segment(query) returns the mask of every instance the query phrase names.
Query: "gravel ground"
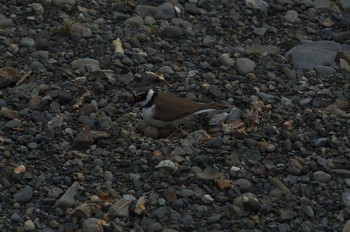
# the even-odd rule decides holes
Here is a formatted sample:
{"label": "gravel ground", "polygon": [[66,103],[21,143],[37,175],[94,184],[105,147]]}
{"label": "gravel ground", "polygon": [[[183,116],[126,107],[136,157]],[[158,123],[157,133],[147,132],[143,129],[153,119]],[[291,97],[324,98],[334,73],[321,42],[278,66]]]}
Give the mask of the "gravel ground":
{"label": "gravel ground", "polygon": [[[0,0],[0,231],[77,231],[90,232],[113,231],[335,231],[350,232],[350,115],[349,111],[350,85],[350,4],[349,0],[175,0],[171,1],[65,0]],[[165,138],[152,128],[144,128],[140,110],[130,107],[128,101],[134,85],[151,85],[161,91],[170,92],[182,97],[205,102],[218,102],[233,106],[229,112],[215,115],[208,121],[208,117],[197,117],[179,132]]]}

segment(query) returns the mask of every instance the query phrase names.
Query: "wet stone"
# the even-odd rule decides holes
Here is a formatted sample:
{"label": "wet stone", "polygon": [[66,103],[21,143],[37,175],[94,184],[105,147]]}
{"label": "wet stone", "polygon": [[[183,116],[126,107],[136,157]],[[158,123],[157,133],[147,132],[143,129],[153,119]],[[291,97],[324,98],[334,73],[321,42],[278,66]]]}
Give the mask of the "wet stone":
{"label": "wet stone", "polygon": [[[0,68],[0,196],[0,231],[143,231],[147,232],[204,231],[350,231],[350,187],[349,148],[350,124],[349,102],[350,38],[349,0],[277,0],[203,1],[195,0],[147,1],[7,0],[0,8],[0,47],[2,58]],[[190,100],[228,105],[229,109],[191,118],[188,124],[173,128],[151,128],[143,119],[143,110],[132,104],[133,93],[138,86],[149,86],[161,93],[170,93]],[[176,112],[166,112],[164,116],[183,112],[174,103],[168,104],[159,96],[151,101],[157,103],[156,111],[166,107]]]}
{"label": "wet stone", "polygon": [[313,173],[313,176],[315,180],[320,182],[325,183],[329,182],[332,178],[333,177],[329,174],[322,171],[317,171]]}
{"label": "wet stone", "polygon": [[305,206],[303,207],[303,211],[309,218],[313,218],[315,216],[313,208],[310,206]]}
{"label": "wet stone", "polygon": [[168,26],[164,28],[164,35],[169,38],[176,38],[180,37],[184,35],[184,30],[181,28],[177,26]]}
{"label": "wet stone", "polygon": [[289,221],[293,219],[294,219],[295,215],[296,214],[292,211],[288,210],[281,210],[280,213],[280,219],[283,221]]}
{"label": "wet stone", "polygon": [[242,154],[243,158],[248,162],[252,164],[255,164],[261,161],[261,156],[259,150],[256,148],[251,148],[249,149]]}
{"label": "wet stone", "polygon": [[242,74],[240,75],[244,75],[246,74],[254,71],[256,64],[255,66],[255,62],[247,58],[238,58],[236,61],[236,66],[238,73]]}
{"label": "wet stone", "polygon": [[15,212],[16,213],[11,214],[11,215],[10,219],[15,222],[20,223],[24,221],[24,220],[19,214]]}
{"label": "wet stone", "polygon": [[300,175],[302,172],[302,166],[298,161],[294,159],[290,159],[288,163],[288,171],[292,174],[296,175]]}
{"label": "wet stone", "polygon": [[26,186],[23,188],[18,192],[13,195],[14,202],[15,201],[21,203],[25,203],[29,201],[30,201],[33,196],[33,191],[32,187],[28,186]]}

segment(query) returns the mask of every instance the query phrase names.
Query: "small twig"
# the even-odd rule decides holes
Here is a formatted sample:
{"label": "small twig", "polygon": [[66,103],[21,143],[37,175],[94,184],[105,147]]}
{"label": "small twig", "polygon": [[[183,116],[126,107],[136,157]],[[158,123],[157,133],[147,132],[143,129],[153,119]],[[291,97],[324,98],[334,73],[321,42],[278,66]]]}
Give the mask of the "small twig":
{"label": "small twig", "polygon": [[147,74],[149,74],[155,77],[159,80],[165,82],[169,87],[171,86],[169,82],[166,81],[163,74],[159,74],[149,71],[144,72]]}
{"label": "small twig", "polygon": [[21,80],[17,81],[16,86],[21,84],[31,73],[31,71],[29,71],[23,75],[20,79]]}
{"label": "small twig", "polygon": [[74,109],[76,109],[80,107],[83,103],[84,101],[84,97],[91,95],[91,92],[88,90],[86,90],[73,106]]}
{"label": "small twig", "polygon": [[264,106],[263,102],[258,98],[257,98],[253,101],[252,105],[253,113],[253,123],[257,124],[258,126],[259,122],[259,113],[262,112],[262,109]]}

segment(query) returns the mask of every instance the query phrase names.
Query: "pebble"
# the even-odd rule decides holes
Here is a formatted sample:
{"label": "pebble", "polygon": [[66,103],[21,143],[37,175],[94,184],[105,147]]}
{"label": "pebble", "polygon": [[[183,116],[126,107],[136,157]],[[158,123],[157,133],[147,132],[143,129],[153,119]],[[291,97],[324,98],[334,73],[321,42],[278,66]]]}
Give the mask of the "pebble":
{"label": "pebble", "polygon": [[296,175],[301,175],[302,173],[302,166],[298,161],[294,159],[290,159],[288,163],[288,170],[291,174]]}
{"label": "pebble", "polygon": [[50,189],[47,194],[47,197],[56,199],[57,198],[63,193],[62,189],[58,187],[54,187]]}
{"label": "pebble", "polygon": [[14,25],[14,24],[13,20],[9,18],[1,17],[0,20],[0,28],[4,29],[10,27]]}
{"label": "pebble", "polygon": [[35,40],[31,38],[27,37],[26,37],[22,39],[20,43],[20,45],[22,45],[28,47],[33,47],[35,44]]}
{"label": "pebble", "polygon": [[211,36],[208,36],[208,35],[204,37],[203,40],[203,45],[207,47],[210,47],[214,45],[216,41],[216,38]]}
{"label": "pebble", "polygon": [[285,222],[289,221],[293,219],[294,219],[295,215],[295,213],[293,211],[289,210],[281,210],[280,213],[280,219]]}
{"label": "pebble", "polygon": [[0,113],[2,117],[4,117],[10,119],[14,119],[19,117],[19,115],[18,111],[12,110],[5,107],[1,107]]}
{"label": "pebble", "polygon": [[31,200],[33,196],[33,191],[32,187],[31,187],[27,185],[19,191],[13,195],[13,199],[15,202],[24,203],[25,203]]}
{"label": "pebble", "polygon": [[234,182],[234,186],[237,186],[240,190],[242,192],[246,192],[252,187],[252,183],[249,180],[245,179],[239,179],[235,181]]}
{"label": "pebble", "polygon": [[163,194],[164,198],[168,201],[173,202],[177,200],[177,196],[175,192],[176,191],[174,191],[170,189],[166,189]]}
{"label": "pebble", "polygon": [[256,164],[262,160],[261,155],[258,149],[256,148],[252,148],[250,149],[249,149],[242,154],[243,158],[248,162],[254,164]]}
{"label": "pebble", "polygon": [[214,215],[209,217],[208,216],[207,221],[210,225],[211,224],[219,222],[221,220],[221,216],[219,215]]}
{"label": "pebble", "polygon": [[262,0],[245,0],[245,4],[249,7],[250,7],[254,9],[256,9],[266,14],[268,9],[269,5],[268,3]]}
{"label": "pebble", "polygon": [[238,58],[236,61],[236,68],[238,73],[242,75],[244,75],[248,73],[253,72],[256,66],[255,62],[247,58]]}
{"label": "pebble", "polygon": [[9,121],[5,123],[4,127],[8,129],[12,129],[19,128],[22,126],[22,121],[18,119],[15,118],[15,119]]}
{"label": "pebble", "polygon": [[284,15],[284,19],[288,22],[293,23],[300,23],[301,21],[298,16],[298,12],[294,10],[291,10],[287,11],[285,17]]}
{"label": "pebble", "polygon": [[220,97],[222,94],[221,88],[219,86],[215,85],[210,85],[208,89],[209,93],[213,95],[215,97]]}
{"label": "pebble", "polygon": [[36,229],[34,222],[32,220],[28,220],[24,222],[24,230],[26,231],[30,231],[35,230],[35,227]]}
{"label": "pebble", "polygon": [[184,31],[181,27],[175,26],[168,26],[164,28],[164,33],[166,37],[171,38],[175,38],[182,37],[184,35]]}
{"label": "pebble", "polygon": [[129,208],[130,200],[129,200],[122,198],[120,199],[118,199],[109,209],[109,213],[112,217],[116,217],[115,216],[128,218],[129,216]]}
{"label": "pebble", "polygon": [[221,148],[223,144],[223,139],[219,137],[216,137],[212,139],[206,143],[207,147],[210,148]]}
{"label": "pebble", "polygon": [[154,13],[156,9],[156,7],[155,6],[143,5],[137,5],[135,8],[135,12],[141,16],[142,17],[152,16]]}
{"label": "pebble", "polygon": [[60,198],[56,203],[54,206],[54,207],[65,208],[72,207],[75,203],[75,196],[77,193],[80,186],[81,185],[77,182],[74,182],[66,191]]}
{"label": "pebble", "polygon": [[291,190],[281,181],[278,178],[274,177],[273,177],[270,182],[271,182],[272,186],[273,185],[282,191],[284,194],[289,195],[291,194]]}
{"label": "pebble", "polygon": [[214,200],[209,194],[205,194],[202,198],[201,200],[205,203],[208,204],[214,201]]}
{"label": "pebble", "polygon": [[144,23],[144,21],[142,17],[138,16],[133,16],[135,17],[131,17],[126,20],[125,20],[124,24],[134,27],[138,28],[142,26]]}
{"label": "pebble", "polygon": [[83,72],[83,73],[88,72],[99,70],[100,70],[100,68],[99,61],[94,59],[88,58],[80,58],[72,61],[71,64],[73,69],[77,69]]}
{"label": "pebble", "polygon": [[350,220],[347,220],[342,230],[344,232],[349,232],[350,230]]}
{"label": "pebble", "polygon": [[[344,159],[348,155],[349,120],[348,85],[347,74],[350,62],[349,37],[349,1],[305,0],[176,1],[141,1],[7,0],[0,14],[0,45],[3,59],[0,68],[0,161],[1,210],[5,212],[0,218],[0,231],[121,231],[126,228],[131,231],[256,231],[263,230],[277,231],[348,231],[350,171]],[[147,128],[139,109],[133,107],[130,100],[136,85],[149,85],[161,92],[170,92],[178,96],[201,102],[216,102],[230,106],[228,110],[215,116],[215,122],[209,125],[197,117],[182,128]],[[26,170],[22,172],[17,169],[23,166]]]}
{"label": "pebble", "polygon": [[189,189],[182,189],[180,193],[181,197],[186,198],[191,197],[193,194],[194,196],[194,194],[193,190]]}
{"label": "pebble", "polygon": [[10,219],[15,222],[20,223],[24,221],[24,220],[18,213],[14,212],[13,214],[12,212]]}
{"label": "pebble", "polygon": [[316,181],[323,183],[329,183],[327,182],[331,181],[332,177],[331,175],[322,171],[317,171],[313,173],[313,176]]}
{"label": "pebble", "polygon": [[167,19],[175,18],[175,10],[173,5],[169,2],[166,2],[156,7],[154,14],[154,16],[155,18],[164,19],[166,20]]}
{"label": "pebble", "polygon": [[269,195],[272,201],[274,202],[278,202],[282,199],[283,195],[283,193],[280,189],[276,188],[272,189],[269,193]]}
{"label": "pebble", "polygon": [[91,132],[87,131],[83,130],[85,131],[83,131],[75,136],[73,140],[73,147],[76,149],[87,149],[94,143],[93,134]]}
{"label": "pebble", "polygon": [[155,168],[160,169],[168,170],[171,171],[175,171],[177,169],[174,162],[173,162],[169,160],[165,160],[161,161],[157,166],[156,164]]}
{"label": "pebble", "polygon": [[315,216],[313,208],[310,206],[303,206],[303,211],[309,218],[313,218]]}
{"label": "pebble", "polygon": [[101,229],[102,225],[106,223],[105,221],[104,223],[102,219],[94,218],[89,218],[85,220],[84,220],[82,224],[82,230],[88,232],[96,232],[101,231]]}
{"label": "pebble", "polygon": [[231,55],[229,54],[225,53],[221,55],[218,59],[221,64],[229,67],[233,67],[235,64],[235,60],[229,56]]}

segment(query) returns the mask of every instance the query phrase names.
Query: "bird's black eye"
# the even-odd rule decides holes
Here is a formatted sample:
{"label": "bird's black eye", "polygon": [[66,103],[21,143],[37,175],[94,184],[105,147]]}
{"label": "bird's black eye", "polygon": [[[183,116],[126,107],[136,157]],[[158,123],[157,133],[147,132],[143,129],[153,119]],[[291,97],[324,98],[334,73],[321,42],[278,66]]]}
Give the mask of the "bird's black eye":
{"label": "bird's black eye", "polygon": [[141,100],[141,96],[134,96],[134,98],[136,101],[140,101]]}

